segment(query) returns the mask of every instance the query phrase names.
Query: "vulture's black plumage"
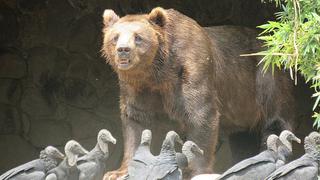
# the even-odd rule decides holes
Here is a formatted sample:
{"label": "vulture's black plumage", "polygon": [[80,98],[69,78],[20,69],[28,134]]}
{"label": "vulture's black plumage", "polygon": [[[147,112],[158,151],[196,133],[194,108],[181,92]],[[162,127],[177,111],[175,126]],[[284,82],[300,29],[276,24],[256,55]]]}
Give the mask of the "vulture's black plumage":
{"label": "vulture's black plumage", "polygon": [[178,167],[182,170],[188,167],[188,166],[192,166],[193,162],[197,160],[197,156],[198,157],[203,155],[203,150],[196,144],[192,141],[187,141],[183,144],[182,149],[182,153],[176,153],[176,157],[178,165]]}
{"label": "vulture's black plumage", "polygon": [[50,146],[49,146],[40,152],[40,154],[39,159],[34,160],[19,166],[8,171],[2,175],[0,177],[1,180],[17,179],[22,180],[29,180],[31,179],[36,180],[40,180],[44,179],[47,172],[53,168],[54,168],[63,160],[64,156],[59,150],[54,147]]}
{"label": "vulture's black plumage", "polygon": [[278,159],[277,149],[280,141],[278,137],[279,136],[277,136],[273,134],[268,137],[267,142],[267,150],[266,150],[255,156],[248,159],[246,159],[238,163],[229,169],[221,175],[218,179],[223,180],[259,180],[263,179],[273,172],[276,168],[276,164]]}
{"label": "vulture's black plumage", "polygon": [[134,155],[132,160],[129,163],[128,170],[128,174],[125,178],[125,179],[134,180],[143,180],[147,179],[148,173],[151,170],[149,169],[156,160],[156,157],[150,152],[150,148],[152,137],[152,132],[147,129],[142,132],[141,138],[141,142]]}
{"label": "vulture's black plumage", "polygon": [[156,160],[152,165],[148,174],[147,179],[150,180],[155,180],[159,179],[166,180],[181,180],[182,178],[182,174],[178,167],[177,160],[176,161],[175,143],[177,142],[181,144],[183,143],[179,136],[176,132],[172,131],[171,131],[169,132],[168,132],[164,141],[163,142],[160,153],[156,158]]}
{"label": "vulture's black plumage", "polygon": [[104,129],[103,129],[99,131],[97,138],[97,143],[95,147],[87,154],[78,159],[77,164],[77,166],[80,171],[79,180],[102,180],[104,174],[106,170],[106,160],[107,160],[109,156],[108,143],[112,143],[115,144],[116,140],[108,130]]}
{"label": "vulture's black plumage", "polygon": [[318,179],[317,174],[318,176],[318,163],[320,160],[320,153],[319,149],[320,143],[320,134],[317,132],[311,132],[307,138],[306,136],[304,141],[305,154],[301,157],[281,167],[275,171],[266,178],[268,180],[286,180],[284,179],[293,180],[316,180]]}
{"label": "vulture's black plumage", "polygon": [[79,155],[83,155],[88,153],[88,151],[83,148],[79,143],[73,140],[71,140],[66,143],[65,148],[65,152],[66,156],[62,162],[55,168],[51,169],[48,173],[45,179],[46,180],[79,180],[79,176],[80,172],[78,168],[77,167],[77,159]]}
{"label": "vulture's black plumage", "polygon": [[282,165],[286,164],[289,158],[292,154],[292,142],[294,141],[298,143],[301,143],[301,140],[295,136],[292,132],[288,130],[285,130],[280,133],[279,138],[282,143],[283,144],[279,145],[278,150],[279,159],[277,162],[277,168],[281,167]]}

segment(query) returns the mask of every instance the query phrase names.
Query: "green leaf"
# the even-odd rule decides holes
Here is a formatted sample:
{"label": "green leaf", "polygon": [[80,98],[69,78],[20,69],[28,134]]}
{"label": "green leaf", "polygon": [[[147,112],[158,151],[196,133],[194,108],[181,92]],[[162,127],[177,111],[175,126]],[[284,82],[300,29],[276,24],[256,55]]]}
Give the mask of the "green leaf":
{"label": "green leaf", "polygon": [[319,22],[320,22],[320,17],[317,13],[313,12],[311,13],[315,19]]}
{"label": "green leaf", "polygon": [[313,112],[315,110],[318,105],[320,100],[320,95],[319,97],[320,93],[318,93],[320,92],[316,93],[312,95],[313,97],[317,96],[316,100],[313,107]]}
{"label": "green leaf", "polygon": [[[311,86],[314,91],[313,97],[315,97],[315,103],[314,101],[313,111],[319,110],[320,96],[320,20],[320,0],[300,0],[296,1],[288,0],[280,1],[282,0],[270,0],[271,2],[275,2],[278,7],[281,6],[281,11],[276,13],[276,21],[269,21],[265,24],[258,26],[262,31],[257,38],[263,42],[264,51],[256,54],[264,55],[258,64],[263,66],[263,73],[270,69],[272,72],[277,68],[283,68],[287,70],[295,71],[296,66],[297,64],[299,74],[302,74],[306,82],[310,82]],[[315,128],[320,128],[320,115],[316,112],[314,112],[313,118],[315,119],[314,124]],[[295,12],[294,2],[299,4],[299,12]],[[292,56],[295,52],[295,46],[298,46],[298,56]]]}

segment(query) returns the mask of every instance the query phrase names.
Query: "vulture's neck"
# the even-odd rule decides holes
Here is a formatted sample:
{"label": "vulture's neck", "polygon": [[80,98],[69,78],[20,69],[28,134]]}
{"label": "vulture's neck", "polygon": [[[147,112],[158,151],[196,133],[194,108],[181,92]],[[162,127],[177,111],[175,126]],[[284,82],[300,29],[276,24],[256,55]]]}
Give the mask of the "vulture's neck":
{"label": "vulture's neck", "polygon": [[46,172],[47,171],[48,171],[57,166],[59,162],[55,159],[50,157],[43,151],[41,151],[40,154],[40,159],[44,164]]}
{"label": "vulture's neck", "polygon": [[186,150],[182,149],[183,154],[187,157],[188,163],[191,163],[195,157],[195,156],[191,151],[190,149]]}
{"label": "vulture's neck", "polygon": [[287,137],[284,138],[280,137],[281,142],[288,148],[291,153],[292,151],[292,144],[287,138]]}
{"label": "vulture's neck", "polygon": [[160,153],[161,154],[165,153],[166,154],[171,154],[175,155],[176,154],[174,145],[174,141],[170,140],[165,140],[162,146]]}
{"label": "vulture's neck", "polygon": [[319,163],[320,161],[320,153],[315,146],[307,141],[304,146],[306,154],[307,154],[313,159]]}
{"label": "vulture's neck", "polygon": [[100,158],[108,158],[109,154],[109,149],[107,145],[106,147],[107,150],[105,154],[100,147],[101,146],[97,143],[94,149],[92,150],[95,157]]}
{"label": "vulture's neck", "polygon": [[280,146],[279,146],[278,150],[278,154],[281,160],[282,160],[286,162],[289,157],[292,153],[287,146],[283,145],[282,145]]}

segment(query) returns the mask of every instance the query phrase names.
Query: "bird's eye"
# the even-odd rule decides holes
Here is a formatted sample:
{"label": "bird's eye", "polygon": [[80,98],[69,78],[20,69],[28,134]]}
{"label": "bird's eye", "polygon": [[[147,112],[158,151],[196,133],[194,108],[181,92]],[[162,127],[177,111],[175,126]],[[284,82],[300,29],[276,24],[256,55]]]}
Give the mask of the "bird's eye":
{"label": "bird's eye", "polygon": [[142,42],[142,37],[140,35],[136,34],[135,37],[135,41],[138,45],[139,44]]}

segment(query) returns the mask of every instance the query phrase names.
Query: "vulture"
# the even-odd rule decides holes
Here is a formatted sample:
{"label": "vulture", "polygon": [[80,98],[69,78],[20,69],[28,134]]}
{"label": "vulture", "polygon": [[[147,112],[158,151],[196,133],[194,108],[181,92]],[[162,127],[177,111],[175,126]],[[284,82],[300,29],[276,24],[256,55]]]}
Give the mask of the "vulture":
{"label": "vulture", "polygon": [[8,171],[2,175],[0,177],[1,180],[17,179],[22,180],[40,180],[44,179],[47,172],[53,168],[54,168],[63,160],[64,156],[57,148],[50,146],[49,146],[40,152],[40,154],[39,159],[34,160],[19,166]]}
{"label": "vulture", "polygon": [[246,159],[238,163],[229,169],[221,175],[218,179],[221,180],[255,180],[259,179],[259,180],[263,179],[273,172],[276,168],[276,164],[279,157],[277,151],[278,147],[281,142],[277,136],[273,134],[271,134],[267,139],[267,150],[266,150],[255,156],[248,159]]}
{"label": "vulture", "polygon": [[[287,130],[283,130],[279,136],[279,141],[280,139],[281,143],[279,143],[277,148],[278,156],[279,159],[276,162],[276,168],[278,168],[286,163],[289,157],[292,153],[292,141],[295,141],[299,143],[302,141],[298,138],[291,132]],[[202,175],[198,175],[192,178],[192,180],[212,180],[217,179],[222,175],[218,174],[200,174]]]}
{"label": "vulture", "polygon": [[292,132],[288,130],[285,130],[280,133],[279,138],[282,143],[278,148],[279,160],[277,163],[277,168],[287,163],[289,156],[293,155],[292,154],[292,141],[294,141],[298,143],[301,143],[301,140],[295,136]]}
{"label": "vulture", "polygon": [[281,180],[287,179],[290,180],[316,180],[318,179],[317,174],[318,176],[318,163],[320,160],[320,152],[319,148],[320,144],[320,134],[317,132],[311,132],[304,140],[304,144],[305,154],[298,159],[295,160],[281,167],[275,171],[266,178],[268,180],[276,180],[274,179]]}
{"label": "vulture", "polygon": [[181,180],[182,178],[182,174],[181,170],[179,170],[176,157],[175,144],[177,142],[181,144],[182,146],[183,142],[177,133],[173,131],[169,131],[166,136],[165,140],[164,140],[161,148],[160,153],[152,164],[148,170],[147,180],[156,180],[160,179],[165,180]]}
{"label": "vulture", "polygon": [[107,160],[109,156],[108,143],[112,142],[110,143],[116,144],[116,140],[108,130],[104,129],[103,129],[99,131],[97,138],[97,143],[95,147],[87,154],[78,159],[77,164],[77,166],[80,171],[79,180],[101,180],[106,170],[106,160]]}
{"label": "vulture", "polygon": [[192,162],[198,157],[202,155],[203,155],[203,150],[196,144],[192,141],[187,141],[183,144],[182,149],[182,153],[176,153],[176,156],[178,167],[182,170],[190,166],[192,166]]}
{"label": "vulture", "polygon": [[79,176],[80,172],[78,168],[77,167],[77,159],[79,155],[83,155],[88,154],[88,151],[83,148],[79,143],[73,140],[71,140],[66,143],[65,148],[65,152],[66,156],[62,162],[56,167],[52,169],[48,172],[46,177],[45,180],[79,180]]}
{"label": "vulture", "polygon": [[142,180],[147,179],[147,175],[148,168],[150,168],[152,164],[156,161],[156,157],[150,152],[150,148],[152,137],[152,132],[147,129],[142,132],[140,145],[139,146],[136,151],[130,163],[129,161],[128,171],[128,175],[123,179],[138,180]]}

